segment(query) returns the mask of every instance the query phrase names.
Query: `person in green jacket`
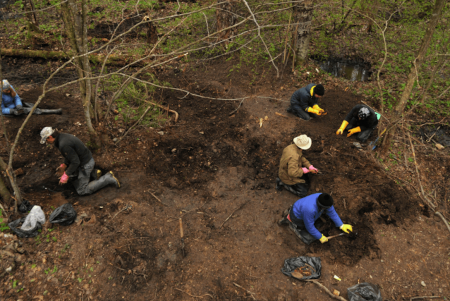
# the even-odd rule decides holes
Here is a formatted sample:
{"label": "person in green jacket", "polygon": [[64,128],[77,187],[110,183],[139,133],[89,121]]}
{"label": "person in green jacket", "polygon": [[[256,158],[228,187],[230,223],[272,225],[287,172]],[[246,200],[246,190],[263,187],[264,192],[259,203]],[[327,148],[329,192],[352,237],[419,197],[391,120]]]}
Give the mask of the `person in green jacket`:
{"label": "person in green jacket", "polygon": [[276,180],[276,189],[280,191],[284,188],[298,197],[305,197],[308,193],[310,181],[308,175],[310,173],[318,173],[318,170],[304,157],[302,151],[310,148],[312,143],[311,139],[306,135],[301,135],[293,139],[294,144],[289,145],[284,149],[281,157],[278,177]]}

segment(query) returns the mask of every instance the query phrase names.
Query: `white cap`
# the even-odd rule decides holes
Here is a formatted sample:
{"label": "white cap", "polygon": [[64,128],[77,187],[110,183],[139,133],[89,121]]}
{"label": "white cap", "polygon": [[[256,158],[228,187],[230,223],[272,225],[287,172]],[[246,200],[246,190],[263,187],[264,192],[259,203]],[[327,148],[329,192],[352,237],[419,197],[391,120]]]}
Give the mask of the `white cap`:
{"label": "white cap", "polygon": [[306,135],[301,135],[299,136],[294,138],[293,141],[297,146],[298,147],[304,150],[306,150],[310,148],[312,143],[311,138],[310,138]]}
{"label": "white cap", "polygon": [[46,127],[42,129],[40,134],[41,138],[40,143],[43,144],[45,143],[48,137],[52,135],[55,131],[50,127]]}

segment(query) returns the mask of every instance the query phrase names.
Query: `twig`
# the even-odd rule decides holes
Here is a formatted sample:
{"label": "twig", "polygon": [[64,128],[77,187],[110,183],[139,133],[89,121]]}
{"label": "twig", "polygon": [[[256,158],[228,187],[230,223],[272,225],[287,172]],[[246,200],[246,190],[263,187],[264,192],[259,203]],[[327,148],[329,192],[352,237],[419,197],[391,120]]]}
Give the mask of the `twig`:
{"label": "twig", "polygon": [[208,294],[205,294],[201,296],[196,296],[189,293],[178,288],[175,288],[175,289],[184,293],[194,298],[203,298],[204,296],[208,296],[212,298],[213,299],[214,299],[212,295]]}
{"label": "twig", "polygon": [[414,160],[415,168],[416,166],[416,171],[418,179],[418,180],[421,190],[423,196],[427,202],[433,210],[434,212],[434,208],[437,207],[430,201],[429,201],[425,195],[422,184],[421,183],[420,176],[417,164],[416,159],[414,148],[412,142],[410,133],[408,131],[408,135],[412,151]]}
{"label": "twig", "polygon": [[243,102],[246,98],[243,98],[240,103],[238,107],[236,109],[229,113],[229,116],[233,115],[234,113],[238,111],[238,110],[242,104]]}
{"label": "twig", "polygon": [[144,100],[144,102],[146,102],[159,107],[165,110],[169,113],[169,112],[175,114],[175,124],[178,121],[179,115],[176,111],[173,110],[168,108],[167,106],[167,108],[159,104],[149,101]]}
{"label": "twig", "polygon": [[127,204],[124,208],[113,216],[111,220],[115,218],[116,216],[122,212],[127,210],[131,208],[132,208],[132,206]]}
{"label": "twig", "polygon": [[249,201],[247,201],[243,203],[230,214],[227,218],[222,224],[219,228],[220,229],[222,228],[225,223],[229,220],[234,213],[244,207],[244,205]]}
{"label": "twig", "polygon": [[254,294],[253,292],[249,291],[241,286],[234,282],[233,283],[234,285],[244,290],[248,293],[249,293],[252,299],[255,300],[257,299],[253,296]]}
{"label": "twig", "polygon": [[448,117],[444,117],[442,120],[436,123],[432,122],[434,123],[425,123],[418,126],[421,127],[428,124],[442,124],[442,122]]}
{"label": "twig", "polygon": [[440,128],[440,125],[433,134],[427,141],[428,142],[432,141],[431,140]]}
{"label": "twig", "polygon": [[418,296],[420,297],[416,297],[410,298],[410,301],[418,299],[422,299],[426,298],[430,299],[443,298],[440,296]]}
{"label": "twig", "polygon": [[321,288],[330,296],[335,299],[343,301],[347,301],[346,299],[340,296],[335,295],[326,287],[317,281],[315,280],[306,280],[304,281],[312,282],[317,285]]}
{"label": "twig", "polygon": [[255,16],[248,3],[246,0],[243,0],[243,1],[248,9],[258,29],[258,35],[263,43],[267,53],[269,56],[273,65],[277,72],[277,78],[279,78],[279,70],[275,63],[274,62],[271,54],[262,36],[261,35],[261,28],[257,21]]}
{"label": "twig", "polygon": [[440,212],[435,212],[435,214],[439,216],[440,218],[441,216],[441,218],[446,226],[447,226],[447,227],[450,232],[450,226],[446,219],[444,217]]}
{"label": "twig", "polygon": [[165,204],[157,197],[151,192],[149,191],[150,194],[158,201],[163,205],[165,206],[169,206]]}
{"label": "twig", "polygon": [[118,140],[115,144],[115,145],[119,145],[117,144],[120,143],[120,142],[131,130],[132,129],[138,124],[139,124],[141,120],[142,120],[149,110],[150,110],[151,106],[148,106],[148,107],[138,120],[123,134],[123,136],[118,139]]}
{"label": "twig", "polygon": [[274,113],[277,115],[285,118],[289,118],[288,117],[280,113],[276,112]]}

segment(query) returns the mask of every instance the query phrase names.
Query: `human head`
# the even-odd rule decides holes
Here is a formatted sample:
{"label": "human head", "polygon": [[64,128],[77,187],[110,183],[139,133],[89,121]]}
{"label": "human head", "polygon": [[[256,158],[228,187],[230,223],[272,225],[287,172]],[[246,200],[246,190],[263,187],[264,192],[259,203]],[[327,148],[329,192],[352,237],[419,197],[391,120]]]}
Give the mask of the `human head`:
{"label": "human head", "polygon": [[368,108],[366,107],[362,107],[358,112],[358,118],[361,120],[363,120],[370,116],[370,112]]}
{"label": "human head", "polygon": [[320,97],[324,95],[325,90],[323,86],[324,85],[319,84],[317,85],[316,85],[313,92],[316,97]]}
{"label": "human head", "polygon": [[[41,138],[40,143],[43,144],[47,141],[47,140],[55,131],[50,127],[46,127],[42,129],[40,134]],[[49,142],[52,143],[54,139],[51,139],[54,137],[51,137]]]}
{"label": "human head", "polygon": [[293,141],[297,147],[298,147],[301,149],[306,150],[310,148],[312,143],[311,138],[310,138],[306,135],[301,135],[299,136],[294,138]]}
{"label": "human head", "polygon": [[327,209],[333,206],[334,201],[332,197],[329,194],[325,193],[321,193],[317,199],[317,204],[320,209]]}
{"label": "human head", "polygon": [[4,79],[2,82],[2,91],[5,93],[10,93],[11,86],[9,82],[7,81],[9,80]]}

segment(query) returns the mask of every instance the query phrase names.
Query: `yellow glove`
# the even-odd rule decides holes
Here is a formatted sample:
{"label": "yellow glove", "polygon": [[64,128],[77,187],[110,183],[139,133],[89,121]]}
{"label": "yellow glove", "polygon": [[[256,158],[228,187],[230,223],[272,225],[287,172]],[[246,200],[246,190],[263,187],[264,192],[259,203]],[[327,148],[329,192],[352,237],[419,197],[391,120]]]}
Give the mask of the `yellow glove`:
{"label": "yellow glove", "polygon": [[316,105],[313,106],[313,110],[314,109],[318,110],[321,114],[325,112],[325,111],[316,104]]}
{"label": "yellow glove", "polygon": [[309,107],[307,108],[307,112],[312,113],[319,115],[321,115],[321,112],[320,114],[319,110]]}
{"label": "yellow glove", "polygon": [[349,123],[345,120],[344,120],[341,125],[341,126],[336,133],[337,135],[342,134],[343,134],[344,129],[345,129],[348,124]]}
{"label": "yellow glove", "polygon": [[321,236],[320,241],[322,243],[324,243],[328,241],[328,238],[322,234],[322,238]]}
{"label": "yellow glove", "polygon": [[348,224],[344,224],[339,228],[343,231],[347,233],[352,232],[353,230],[352,226]]}
{"label": "yellow glove", "polygon": [[360,132],[361,132],[361,128],[359,127],[355,127],[357,128],[350,129],[348,134],[347,137],[349,137],[354,134]]}

